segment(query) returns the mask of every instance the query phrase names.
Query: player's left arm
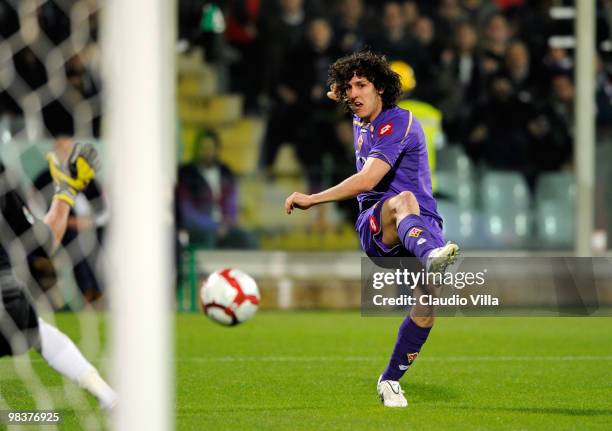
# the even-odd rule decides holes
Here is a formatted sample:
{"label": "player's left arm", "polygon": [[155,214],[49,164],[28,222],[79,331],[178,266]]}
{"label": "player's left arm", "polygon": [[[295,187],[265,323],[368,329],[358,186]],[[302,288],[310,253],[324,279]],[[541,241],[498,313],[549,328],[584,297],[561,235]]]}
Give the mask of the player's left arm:
{"label": "player's left arm", "polygon": [[285,202],[285,209],[288,215],[296,208],[305,210],[315,205],[323,203],[343,200],[356,197],[358,194],[372,190],[382,179],[389,171],[391,167],[388,163],[378,158],[371,157],[367,159],[365,164],[361,171],[349,177],[340,183],[319,193],[309,195],[301,193],[295,192],[288,197]]}
{"label": "player's left arm", "polygon": [[76,195],[84,190],[89,183],[93,180],[100,166],[96,149],[90,144],[82,144],[76,143],[65,163],[61,163],[52,152],[47,155],[50,171],[55,187],[55,193],[49,210],[42,221],[50,228],[53,236],[52,252],[58,247],[65,233],[71,208],[74,206]]}
{"label": "player's left arm", "polygon": [[47,247],[51,252],[55,251],[61,242],[66,230],[71,207],[68,203],[62,200],[54,198],[52,201],[50,208],[43,219],[43,221],[51,231],[52,235],[51,243]]}

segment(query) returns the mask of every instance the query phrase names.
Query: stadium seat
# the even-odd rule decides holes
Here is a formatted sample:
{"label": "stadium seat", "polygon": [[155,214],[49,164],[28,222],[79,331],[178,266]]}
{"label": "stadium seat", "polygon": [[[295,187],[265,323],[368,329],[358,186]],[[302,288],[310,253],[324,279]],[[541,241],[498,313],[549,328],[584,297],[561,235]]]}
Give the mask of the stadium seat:
{"label": "stadium seat", "polygon": [[474,184],[471,177],[459,176],[455,172],[447,171],[441,171],[436,174],[437,180],[437,193],[454,202],[462,209],[474,209],[476,200]]}
{"label": "stadium seat", "polygon": [[567,172],[549,172],[541,175],[537,180],[535,198],[536,196],[536,202],[549,201],[567,201],[573,203],[575,202],[576,194],[575,174]]}
{"label": "stadium seat", "polygon": [[192,125],[215,128],[220,126],[225,125],[238,121],[243,115],[243,96],[236,94],[226,94],[207,97],[197,96],[189,96],[179,97],[178,109],[180,121],[187,125]]}
{"label": "stadium seat", "polygon": [[486,210],[511,207],[516,207],[523,210],[528,210],[530,203],[530,194],[524,177],[519,172],[510,172],[490,171],[485,173],[481,183],[481,191],[483,207]]}
{"label": "stadium seat", "polygon": [[445,240],[457,243],[463,250],[468,249],[473,249],[486,248],[483,240],[482,231],[482,215],[477,211],[471,208],[462,207],[456,203],[446,200],[438,200],[438,211],[444,221],[443,228]]}
{"label": "stadium seat", "polygon": [[213,68],[203,65],[201,70],[197,72],[191,71],[187,73],[181,72],[178,73],[177,82],[177,93],[180,98],[201,97],[209,97],[215,95],[218,89],[218,78]]}
{"label": "stadium seat", "polygon": [[264,182],[255,216],[257,221],[256,225],[259,229],[271,232],[287,230],[291,229],[296,230],[305,230],[309,223],[310,213],[306,211],[294,211],[290,216],[285,213],[283,206],[285,199],[297,189],[290,184],[278,182]]}
{"label": "stadium seat", "polygon": [[177,56],[177,95],[180,97],[211,96],[218,93],[220,85],[219,77],[216,69],[212,66],[204,62],[202,49],[194,49],[186,53]]}
{"label": "stadium seat", "polygon": [[262,143],[265,130],[265,124],[261,119],[253,117],[246,117],[239,120],[235,123],[227,127],[222,127],[217,129],[222,143],[220,157],[236,174],[243,175],[251,175],[256,173]]}
{"label": "stadium seat", "polygon": [[437,153],[436,176],[443,172],[447,172],[455,174],[459,178],[472,178],[474,168],[471,161],[460,146],[456,145],[452,145],[439,149]]}
{"label": "stadium seat", "polygon": [[546,248],[569,248],[573,246],[575,226],[576,187],[574,174],[565,172],[549,172],[541,175],[537,181],[536,190],[536,232],[539,246]]}
{"label": "stadium seat", "polygon": [[610,160],[612,160],[612,138],[602,140],[596,151],[596,183],[600,190],[600,199],[603,199],[603,203],[600,204],[604,213],[601,217],[600,223],[608,227],[608,248],[612,248],[612,170],[610,167]]}
{"label": "stadium seat", "polygon": [[574,220],[574,205],[566,201],[553,200],[538,202],[536,209],[536,229],[539,247],[554,249],[568,249],[573,248],[575,223]]}
{"label": "stadium seat", "polygon": [[280,176],[290,176],[301,175],[303,171],[303,168],[299,160],[293,145],[287,144],[283,144],[279,148],[271,168],[272,174]]}
{"label": "stadium seat", "polygon": [[259,177],[239,177],[238,182],[238,201],[239,205],[238,210],[238,224],[242,227],[249,229],[253,229],[259,227],[260,220],[259,217],[259,208],[265,186],[265,182]]}
{"label": "stadium seat", "polygon": [[481,185],[481,194],[484,219],[485,236],[488,248],[522,248],[528,246],[532,239],[532,216],[530,210],[530,196],[525,179],[520,173],[512,172],[505,172],[491,171],[484,174]]}

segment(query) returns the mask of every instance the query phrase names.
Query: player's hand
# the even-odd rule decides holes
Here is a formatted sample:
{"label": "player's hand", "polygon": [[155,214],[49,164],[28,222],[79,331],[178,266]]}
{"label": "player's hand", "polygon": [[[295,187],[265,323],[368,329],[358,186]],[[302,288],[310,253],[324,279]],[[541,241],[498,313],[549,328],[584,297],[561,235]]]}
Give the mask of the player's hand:
{"label": "player's hand", "polygon": [[54,197],[74,206],[75,199],[78,192],[82,191],[94,177],[100,166],[96,149],[90,144],[84,144],[76,143],[66,161],[61,163],[55,153],[48,153],[47,158],[49,165],[49,169],[56,188]]}
{"label": "player's hand", "polygon": [[292,213],[293,209],[297,208],[300,209],[305,210],[309,208],[314,205],[313,199],[312,199],[311,195],[307,195],[302,193],[294,192],[286,199],[285,204],[285,209],[288,215]]}
{"label": "player's hand", "polygon": [[340,96],[338,93],[336,84],[331,84],[330,91],[327,92],[327,97],[332,100],[336,102],[340,101]]}

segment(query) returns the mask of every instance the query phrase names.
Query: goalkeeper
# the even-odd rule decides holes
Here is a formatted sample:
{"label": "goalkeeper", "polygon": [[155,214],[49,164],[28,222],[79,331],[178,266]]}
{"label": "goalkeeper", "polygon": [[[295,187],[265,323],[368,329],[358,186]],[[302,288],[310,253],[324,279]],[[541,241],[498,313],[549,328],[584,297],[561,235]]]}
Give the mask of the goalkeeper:
{"label": "goalkeeper", "polygon": [[116,403],[116,394],[101,377],[96,369],[85,358],[73,342],[64,334],[38,316],[23,285],[15,276],[11,263],[24,258],[29,250],[41,246],[51,253],[58,247],[65,232],[69,213],[77,195],[94,177],[98,168],[97,152],[91,145],[75,144],[66,162],[60,162],[52,152],[47,156],[50,170],[56,189],[50,208],[42,221],[34,218],[18,192],[17,183],[0,161],[0,290],[2,297],[0,305],[0,356],[25,354],[29,349],[35,349],[47,362],[54,369],[88,391],[98,399],[102,408],[110,410]]}

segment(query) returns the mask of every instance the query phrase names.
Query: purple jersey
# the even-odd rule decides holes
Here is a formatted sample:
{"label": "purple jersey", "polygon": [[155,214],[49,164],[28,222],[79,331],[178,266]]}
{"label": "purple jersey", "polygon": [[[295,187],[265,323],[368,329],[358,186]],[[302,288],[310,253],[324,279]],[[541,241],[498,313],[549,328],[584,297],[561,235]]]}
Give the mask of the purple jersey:
{"label": "purple jersey", "polygon": [[391,169],[371,191],[362,193],[357,196],[361,212],[370,207],[386,195],[391,194],[398,194],[403,191],[409,191],[414,194],[419,204],[421,215],[429,216],[441,222],[436,203],[432,195],[431,176],[429,166],[426,142],[422,128],[420,124],[410,111],[395,106],[381,112],[372,123],[365,123],[357,116],[353,115],[354,141],[357,171],[361,171],[368,157],[374,157],[384,161],[390,165]]}

